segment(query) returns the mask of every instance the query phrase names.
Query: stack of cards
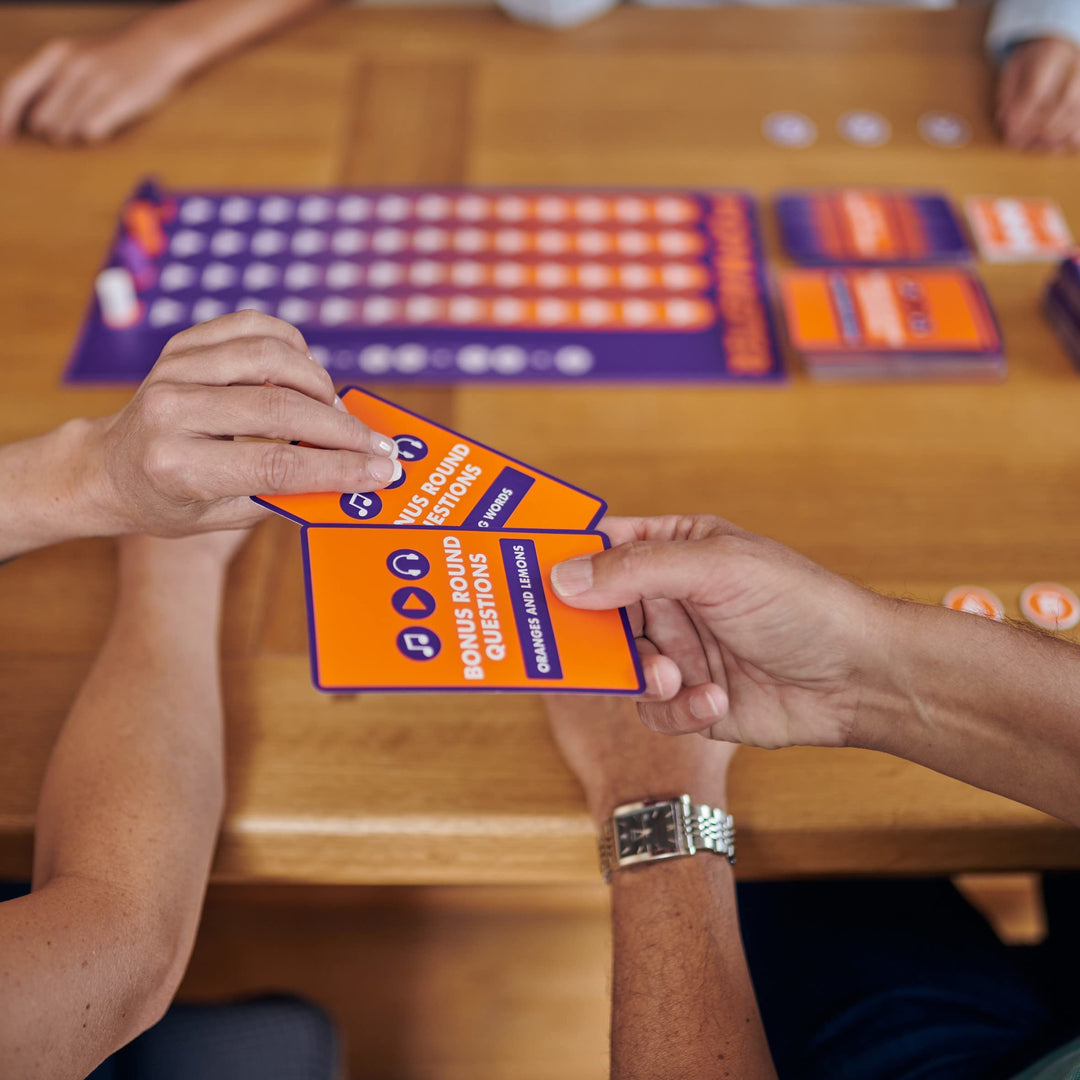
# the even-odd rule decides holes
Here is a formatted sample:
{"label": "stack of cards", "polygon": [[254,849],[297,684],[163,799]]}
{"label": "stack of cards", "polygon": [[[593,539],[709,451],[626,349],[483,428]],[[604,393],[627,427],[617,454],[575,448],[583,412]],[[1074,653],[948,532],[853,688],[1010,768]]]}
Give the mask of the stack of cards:
{"label": "stack of cards", "polygon": [[1057,274],[1048,287],[1045,297],[1045,311],[1054,329],[1076,366],[1080,371],[1080,256],[1073,256],[1062,263]]}
{"label": "stack of cards", "polygon": [[358,388],[341,393],[347,409],[374,430],[393,436],[404,472],[394,484],[377,492],[260,497],[255,501],[303,525],[302,536],[313,682],[326,691],[504,691],[639,694],[645,686],[626,611],[581,611],[563,604],[551,591],[550,569],[563,560],[604,550],[608,539],[593,529],[607,508],[602,500]]}
{"label": "stack of cards", "polygon": [[940,193],[866,188],[843,188],[786,192],[777,197],[775,204],[784,246],[794,260],[805,265],[888,265],[933,264],[966,262],[972,255],[962,224],[947,198]]}
{"label": "stack of cards", "polygon": [[965,270],[942,268],[880,269],[837,268],[789,270],[779,276],[779,292],[792,347],[802,355],[812,376],[819,379],[996,378],[1005,374],[1001,337],[988,299],[979,280]]}

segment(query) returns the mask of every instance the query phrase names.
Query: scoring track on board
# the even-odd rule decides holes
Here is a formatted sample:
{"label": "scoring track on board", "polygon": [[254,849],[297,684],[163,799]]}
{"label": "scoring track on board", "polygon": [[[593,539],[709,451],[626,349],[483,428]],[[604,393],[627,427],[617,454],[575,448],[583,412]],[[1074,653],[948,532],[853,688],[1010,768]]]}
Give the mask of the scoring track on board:
{"label": "scoring track on board", "polygon": [[132,324],[108,326],[96,301],[91,307],[67,377],[73,382],[134,381],[143,377],[167,338],[184,327],[245,307],[273,314],[301,327],[316,357],[338,378],[452,381],[463,379],[691,379],[759,382],[782,378],[783,372],[767,301],[756,211],[750,198],[740,192],[372,189],[284,193],[169,193],[147,182],[126,203],[105,266],[130,270],[139,304]]}

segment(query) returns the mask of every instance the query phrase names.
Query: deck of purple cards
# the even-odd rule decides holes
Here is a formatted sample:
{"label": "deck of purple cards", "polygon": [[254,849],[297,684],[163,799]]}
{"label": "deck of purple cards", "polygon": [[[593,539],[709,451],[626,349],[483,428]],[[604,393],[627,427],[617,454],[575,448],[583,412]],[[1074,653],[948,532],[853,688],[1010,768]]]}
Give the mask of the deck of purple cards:
{"label": "deck of purple cards", "polygon": [[850,187],[785,192],[776,198],[775,206],[785,250],[797,262],[804,265],[923,265],[960,263],[970,261],[973,254],[961,220],[945,195],[933,192]]}
{"label": "deck of purple cards", "polygon": [[783,379],[782,361],[769,311],[756,206],[745,193],[730,191],[492,188],[417,188],[286,191],[168,191],[148,181],[124,203],[67,376],[74,383],[132,383],[144,378],[165,342],[179,330],[233,311],[252,308],[282,318],[302,330],[314,354],[336,379],[399,382],[693,381],[755,384]]}
{"label": "deck of purple cards", "polygon": [[1052,326],[1076,367],[1080,372],[1080,255],[1074,255],[1062,262],[1045,295],[1044,305],[1047,316]]}

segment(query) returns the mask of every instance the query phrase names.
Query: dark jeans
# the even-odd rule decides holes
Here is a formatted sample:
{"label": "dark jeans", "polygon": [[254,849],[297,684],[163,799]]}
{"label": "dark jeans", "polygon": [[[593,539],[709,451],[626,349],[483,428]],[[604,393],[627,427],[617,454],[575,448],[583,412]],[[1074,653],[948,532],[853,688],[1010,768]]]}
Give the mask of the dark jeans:
{"label": "dark jeans", "polygon": [[90,1075],[89,1080],[338,1080],[340,1056],[336,1032],[330,1019],[318,1007],[295,998],[277,997],[217,1005],[174,1004],[160,1022],[108,1059]]}
{"label": "dark jeans", "polygon": [[[321,1009],[311,1003],[290,997],[267,997],[219,1005],[174,1004],[160,1022],[117,1052],[91,1073],[88,1080],[337,1080],[340,1074],[340,1046],[333,1023]],[[27,885],[0,883],[0,902],[27,893]]]}
{"label": "dark jeans", "polygon": [[1005,1080],[1037,1060],[1042,1054],[1080,1034],[1080,876],[1047,874],[1044,885],[1050,933],[1045,944],[1034,947],[1003,946],[984,920],[946,879],[888,880],[882,879],[739,884],[739,908],[749,965],[780,1080]]}

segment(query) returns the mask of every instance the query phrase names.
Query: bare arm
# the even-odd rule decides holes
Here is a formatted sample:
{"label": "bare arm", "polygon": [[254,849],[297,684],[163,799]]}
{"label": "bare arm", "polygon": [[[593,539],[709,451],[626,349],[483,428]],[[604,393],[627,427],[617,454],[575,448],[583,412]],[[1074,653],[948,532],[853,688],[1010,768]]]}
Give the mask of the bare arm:
{"label": "bare arm", "polygon": [[616,1080],[682,1080],[689,1077],[738,1080],[776,1080],[746,963],[738,925],[733,872],[726,860],[709,856],[698,856],[615,873],[612,885],[612,927],[614,955],[611,1076]]}
{"label": "bare arm", "polygon": [[0,89],[0,141],[12,138],[21,127],[49,141],[61,143],[101,140],[159,104],[188,78],[231,53],[328,4],[332,0],[189,0],[163,5],[110,34],[77,39],[52,40],[12,73]]}
{"label": "bare arm", "polygon": [[153,29],[160,35],[173,37],[187,45],[188,69],[192,71],[212,63],[260,38],[276,31],[294,21],[330,5],[335,0],[186,0],[143,17],[145,21],[154,19]]}
{"label": "bare arm", "polygon": [[0,447],[0,504],[3,508],[0,524],[0,561],[65,540],[112,533],[120,530],[104,501],[96,463],[100,456],[97,433],[99,422],[79,419],[71,421],[45,435]]}
{"label": "bare arm", "polygon": [[892,602],[889,620],[883,623],[875,680],[868,682],[858,720],[851,730],[850,743],[886,751],[1014,799],[1080,825],[1080,793],[1076,784],[1080,769],[1080,647],[1047,635],[932,606]]}
{"label": "bare arm", "polygon": [[[615,871],[612,878],[613,994],[611,1037],[612,1077],[616,1080],[685,1080],[689,1079],[774,1080],[775,1074],[746,964],[738,924],[732,868],[725,858],[703,855]],[[554,737],[565,760],[580,781],[590,813],[599,828],[618,805],[646,798],[689,794],[694,801],[717,806],[726,805],[726,772],[734,747],[689,736],[670,738],[651,733],[638,722],[633,705],[622,699],[554,697],[545,700]]]}
{"label": "bare arm", "polygon": [[11,1075],[30,1080],[75,1080],[162,1016],[181,978],[193,942],[223,804],[223,742],[217,654],[217,635],[224,570],[239,535],[215,534],[177,542],[134,538],[121,543],[119,597],[104,645],[64,725],[48,767],[38,809],[33,893],[0,906],[0,1058]]}
{"label": "bare arm", "polygon": [[885,598],[842,579],[776,543],[711,517],[610,519],[603,525],[615,544],[611,551],[554,568],[553,582],[566,603],[599,608],[631,604],[650,693],[640,712],[648,725],[665,732],[706,731],[718,739],[771,747],[794,745],[862,746],[884,750],[1080,824],[1080,648],[1067,642],[967,614]]}

